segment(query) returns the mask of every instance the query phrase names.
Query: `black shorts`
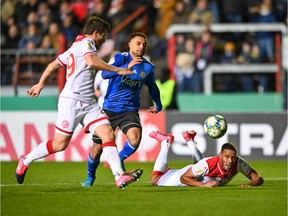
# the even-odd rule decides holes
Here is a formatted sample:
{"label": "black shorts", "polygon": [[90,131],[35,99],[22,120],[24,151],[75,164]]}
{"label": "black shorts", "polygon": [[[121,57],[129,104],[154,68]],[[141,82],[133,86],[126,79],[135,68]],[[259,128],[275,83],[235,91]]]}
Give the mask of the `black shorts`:
{"label": "black shorts", "polygon": [[[129,129],[135,127],[137,127],[141,129],[142,131],[142,126],[140,120],[138,111],[128,111],[120,113],[117,113],[106,110],[104,110],[104,111],[108,117],[111,124],[113,130],[115,131],[118,126],[125,135]],[[102,144],[102,143],[101,139],[98,136],[94,135],[93,134],[92,140],[97,143]]]}

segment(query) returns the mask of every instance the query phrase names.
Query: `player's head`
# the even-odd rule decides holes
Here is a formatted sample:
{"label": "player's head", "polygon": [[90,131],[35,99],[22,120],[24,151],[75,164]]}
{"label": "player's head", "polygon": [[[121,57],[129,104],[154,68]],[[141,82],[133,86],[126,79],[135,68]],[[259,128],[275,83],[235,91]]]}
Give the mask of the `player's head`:
{"label": "player's head", "polygon": [[110,29],[111,28],[109,23],[102,19],[96,16],[91,16],[93,17],[88,18],[86,22],[83,30],[83,34],[86,35],[91,36],[91,38],[95,41],[96,45],[96,47],[98,50],[101,46],[105,41],[105,40],[107,33]]}
{"label": "player's head", "polygon": [[221,148],[221,151],[219,155],[221,162],[222,167],[225,171],[229,171],[232,167],[236,161],[237,159],[237,150],[234,144],[229,142],[224,144],[223,144]]}
{"label": "player's head", "polygon": [[148,41],[146,35],[140,32],[134,32],[136,33],[132,33],[130,36],[129,44],[128,44],[130,51],[131,54],[137,57],[141,57],[145,54]]}

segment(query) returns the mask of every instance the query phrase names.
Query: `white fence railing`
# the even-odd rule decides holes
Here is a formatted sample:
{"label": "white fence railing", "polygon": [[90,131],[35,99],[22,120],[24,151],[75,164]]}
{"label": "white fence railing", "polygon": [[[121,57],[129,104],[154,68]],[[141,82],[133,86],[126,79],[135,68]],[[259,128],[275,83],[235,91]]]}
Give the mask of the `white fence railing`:
{"label": "white fence railing", "polygon": [[253,73],[276,73],[277,69],[277,65],[275,64],[256,64],[250,65],[252,64],[246,65],[225,64],[211,64],[205,69],[204,74],[204,93],[207,94],[211,94],[213,91],[213,74],[219,73],[224,74],[234,74]]}

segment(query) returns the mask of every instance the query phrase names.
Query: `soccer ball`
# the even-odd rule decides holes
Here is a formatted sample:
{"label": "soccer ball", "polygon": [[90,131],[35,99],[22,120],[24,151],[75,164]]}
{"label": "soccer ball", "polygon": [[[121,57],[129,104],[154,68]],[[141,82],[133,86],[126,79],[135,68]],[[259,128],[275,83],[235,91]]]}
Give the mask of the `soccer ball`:
{"label": "soccer ball", "polygon": [[213,115],[208,117],[207,117],[204,123],[204,128],[205,134],[206,134],[212,138],[215,139],[222,138],[220,137],[224,136],[227,130],[228,124],[227,126],[227,122],[223,116],[219,115]]}

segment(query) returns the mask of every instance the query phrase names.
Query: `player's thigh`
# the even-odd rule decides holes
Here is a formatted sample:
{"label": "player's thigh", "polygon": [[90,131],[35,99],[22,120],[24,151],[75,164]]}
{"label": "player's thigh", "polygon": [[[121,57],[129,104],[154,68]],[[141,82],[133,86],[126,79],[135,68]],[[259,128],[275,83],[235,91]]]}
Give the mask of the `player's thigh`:
{"label": "player's thigh", "polygon": [[79,106],[78,101],[73,99],[67,98],[61,98],[60,96],[58,104],[58,113],[57,118],[55,124],[56,130],[58,133],[68,135],[72,135],[76,127],[79,123],[80,122],[82,117],[79,114],[78,109],[79,111]]}
{"label": "player's thigh", "polygon": [[[109,121],[107,116],[101,109],[97,104],[93,104],[88,107],[85,109],[88,110],[85,114],[81,123],[83,125],[83,129],[85,133],[89,133],[89,132],[93,134],[99,126],[105,125],[102,127],[107,129],[111,130],[110,122]],[[102,129],[100,130],[99,128],[100,132]],[[99,136],[99,133],[98,134]]]}

